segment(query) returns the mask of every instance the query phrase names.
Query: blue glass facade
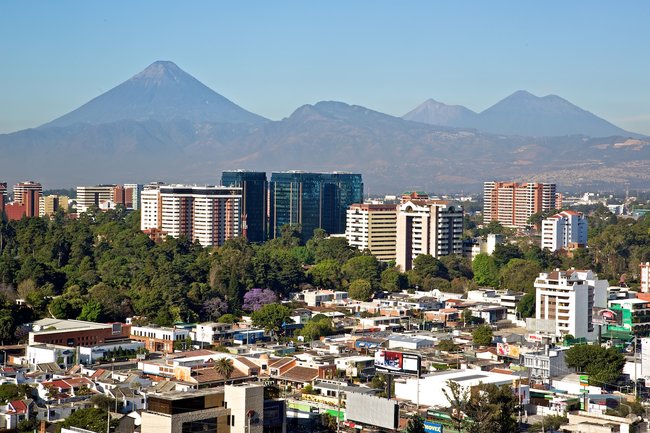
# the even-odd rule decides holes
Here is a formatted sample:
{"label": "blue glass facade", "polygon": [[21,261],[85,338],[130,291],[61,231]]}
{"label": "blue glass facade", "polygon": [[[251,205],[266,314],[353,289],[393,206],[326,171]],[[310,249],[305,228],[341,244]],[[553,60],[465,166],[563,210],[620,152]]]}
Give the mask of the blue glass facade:
{"label": "blue glass facade", "polygon": [[223,186],[242,188],[241,214],[242,228],[242,234],[251,242],[261,243],[268,239],[268,221],[267,217],[268,189],[268,184],[265,172],[259,172],[238,170],[222,172],[221,182]]}
{"label": "blue glass facade", "polygon": [[270,238],[280,237],[280,228],[287,224],[302,226],[303,239],[308,239],[312,236],[315,229],[320,228],[331,234],[345,232],[346,209],[352,204],[363,202],[363,182],[360,174],[344,173],[315,173],[295,171],[272,173],[270,185]]}

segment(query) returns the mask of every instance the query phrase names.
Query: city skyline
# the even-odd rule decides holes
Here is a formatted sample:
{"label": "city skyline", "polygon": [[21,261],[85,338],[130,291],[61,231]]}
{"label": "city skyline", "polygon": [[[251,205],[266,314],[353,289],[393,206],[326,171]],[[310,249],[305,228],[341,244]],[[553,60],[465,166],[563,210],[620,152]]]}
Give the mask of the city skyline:
{"label": "city skyline", "polygon": [[650,89],[646,72],[650,64],[640,32],[650,5],[639,1],[620,6],[582,2],[533,4],[506,2],[495,5],[469,2],[443,4],[420,2],[398,5],[386,2],[332,3],[321,5],[288,3],[227,4],[195,3],[190,6],[163,2],[92,4],[70,2],[53,4],[14,2],[4,3],[0,21],[4,57],[11,66],[0,70],[0,87],[4,103],[0,105],[0,134],[36,127],[77,108],[157,60],[171,60],[192,73],[206,85],[246,109],[275,121],[288,116],[299,106],[325,100],[339,100],[400,117],[429,98],[482,111],[514,91],[524,89],[538,96],[556,94],[629,131],[650,134]]}

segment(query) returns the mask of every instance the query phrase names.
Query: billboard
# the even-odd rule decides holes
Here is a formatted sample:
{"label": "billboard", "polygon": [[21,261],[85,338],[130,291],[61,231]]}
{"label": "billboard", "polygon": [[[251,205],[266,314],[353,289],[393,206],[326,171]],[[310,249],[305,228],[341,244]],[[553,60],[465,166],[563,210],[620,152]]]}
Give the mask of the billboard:
{"label": "billboard", "polygon": [[622,316],[621,311],[616,311],[606,308],[593,307],[592,312],[592,323],[600,325],[615,325],[622,326]]}
{"label": "billboard", "polygon": [[518,359],[520,355],[520,350],[519,346],[513,344],[503,343],[497,343],[497,356],[505,356]]}
{"label": "billboard", "polygon": [[350,392],[346,396],[346,420],[354,422],[386,429],[397,429],[399,420],[399,405],[397,401],[365,394]]}
{"label": "billboard", "polygon": [[421,360],[419,355],[415,354],[386,350],[376,350],[374,357],[374,365],[377,371],[390,372],[398,374],[419,374],[420,372]]}

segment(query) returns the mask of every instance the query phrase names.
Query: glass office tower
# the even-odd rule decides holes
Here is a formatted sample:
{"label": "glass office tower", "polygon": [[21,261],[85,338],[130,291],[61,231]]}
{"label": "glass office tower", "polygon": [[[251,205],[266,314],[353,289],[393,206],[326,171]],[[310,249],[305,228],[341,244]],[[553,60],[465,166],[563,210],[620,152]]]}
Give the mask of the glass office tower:
{"label": "glass office tower", "polygon": [[242,188],[241,212],[242,232],[242,236],[246,237],[250,242],[262,243],[268,239],[268,221],[267,217],[268,189],[268,184],[265,172],[258,172],[242,170],[223,171],[221,182],[223,186],[232,187],[238,187]]}
{"label": "glass office tower", "polygon": [[281,227],[287,224],[301,225],[303,240],[311,238],[315,229],[321,228],[329,234],[345,233],[345,226],[346,210],[352,203],[361,203],[363,199],[363,182],[360,174],[344,173],[315,173],[299,171],[273,172],[270,183],[270,238],[279,238]]}

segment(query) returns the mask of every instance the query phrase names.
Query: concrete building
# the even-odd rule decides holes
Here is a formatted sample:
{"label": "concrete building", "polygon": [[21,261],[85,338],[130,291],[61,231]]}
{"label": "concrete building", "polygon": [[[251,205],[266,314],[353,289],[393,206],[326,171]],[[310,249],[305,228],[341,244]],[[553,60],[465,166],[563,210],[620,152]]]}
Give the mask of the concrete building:
{"label": "concrete building", "polygon": [[607,332],[623,332],[631,335],[642,336],[646,336],[650,335],[650,301],[640,299],[630,298],[631,299],[611,300],[608,303],[610,308],[616,315],[616,319],[607,325]]}
{"label": "concrete building", "polygon": [[302,235],[305,240],[311,238],[315,229],[320,228],[330,234],[341,234],[345,232],[346,212],[350,205],[363,202],[363,184],[361,174],[347,173],[343,172],[321,173],[298,171],[288,171],[284,172],[272,172],[270,186],[270,238],[276,238],[280,236],[282,226],[287,225],[300,225],[302,229]]}
{"label": "concrete building", "polygon": [[483,217],[485,225],[495,221],[506,227],[517,228],[524,228],[529,226],[528,220],[533,214],[554,209],[561,207],[561,199],[556,192],[556,185],[551,183],[525,183],[488,181],[484,183],[484,198]]}
{"label": "concrete building", "polygon": [[562,249],[568,250],[587,246],[587,235],[588,229],[586,217],[581,213],[570,211],[563,211],[543,220],[542,225],[541,248],[545,248],[552,252]]}
{"label": "concrete building", "polygon": [[650,292],[650,262],[640,263],[640,291],[644,293]]}
{"label": "concrete building", "polygon": [[183,328],[151,326],[132,326],[130,338],[133,340],[143,342],[146,349],[155,352],[165,352],[169,353],[174,351],[174,343],[186,340],[190,335],[190,330]]}
{"label": "concrete building", "polygon": [[420,378],[407,378],[403,380],[395,382],[395,397],[425,406],[438,407],[448,407],[451,405],[445,395],[445,391],[450,394],[449,382],[455,382],[460,385],[462,392],[470,392],[480,384],[494,384],[498,386],[505,385],[512,386],[518,380],[518,376],[512,375],[473,370],[446,370],[424,375]]}
{"label": "concrete building", "polygon": [[32,329],[29,333],[28,341],[30,345],[41,343],[42,344],[56,344],[70,347],[83,346],[92,346],[118,340],[123,340],[129,337],[131,329],[131,325],[119,323],[99,323],[76,320],[67,320],[46,318],[36,321],[31,325]]}
{"label": "concrete building", "polygon": [[114,201],[114,190],[116,185],[111,184],[109,185],[83,186],[77,186],[76,191],[77,192],[76,199],[76,209],[79,214],[87,212],[93,206],[99,207],[102,202],[110,201]]}
{"label": "concrete building", "polygon": [[566,375],[568,369],[565,360],[565,354],[569,347],[552,347],[546,346],[544,350],[525,353],[523,355],[523,366],[529,369],[531,378],[547,382],[552,378]]}
{"label": "concrete building", "polygon": [[32,181],[25,181],[14,185],[13,192],[13,202],[3,206],[8,219],[13,220],[18,220],[24,217],[38,217],[40,214],[40,210],[42,191],[42,187],[40,183]]}
{"label": "concrete building", "polygon": [[462,241],[464,221],[464,214],[462,206],[454,206],[445,201],[435,200],[409,200],[399,206],[397,219],[396,254],[396,263],[404,272],[412,269],[414,259],[421,254],[429,254],[437,258],[448,255],[456,254],[461,255],[463,251]]}
{"label": "concrete building", "polygon": [[[130,197],[131,207],[126,207],[137,211],[140,207],[140,202],[141,194],[143,190],[143,184],[124,184],[123,189],[130,192]],[[124,201],[128,201],[128,194]]]}
{"label": "concrete building", "polygon": [[547,321],[555,336],[561,338],[569,334],[577,338],[593,339],[595,335],[595,329],[593,321],[593,307],[607,308],[607,292],[608,282],[604,280],[598,280],[597,275],[590,270],[578,270],[572,269],[565,271],[557,270],[546,273],[540,273],[534,284],[536,291],[536,321]]}
{"label": "concrete building", "polygon": [[362,251],[368,251],[380,260],[385,261],[395,260],[396,256],[397,205],[371,204],[354,204],[347,210],[346,217],[346,229],[345,233],[348,244]]}
{"label": "concrete building", "polygon": [[2,217],[2,215],[5,209],[5,205],[7,194],[7,186],[6,182],[0,182],[0,217]]}
{"label": "concrete building", "polygon": [[241,188],[231,188],[210,186],[163,185],[146,187],[141,194],[141,231],[158,230],[170,236],[177,237],[184,235],[204,246],[221,245],[227,240],[239,236],[241,232],[239,210],[241,199]]}
{"label": "concrete building", "polygon": [[497,245],[504,243],[504,236],[501,234],[489,234],[484,238],[480,237],[475,239],[472,243],[471,256],[472,261],[478,254],[484,253],[483,254],[491,255],[495,250]]}
{"label": "concrete building", "polygon": [[242,228],[242,236],[252,242],[258,243],[265,242],[268,238],[268,184],[265,172],[257,172],[244,170],[222,171],[221,184],[226,187],[237,187],[242,189],[242,197],[240,211],[240,217]]}
{"label": "concrete building", "polygon": [[69,201],[69,197],[61,195],[50,195],[46,196],[42,196],[40,199],[39,212],[39,216],[50,216],[54,215],[57,211],[61,210],[65,213],[69,212],[68,211]]}

